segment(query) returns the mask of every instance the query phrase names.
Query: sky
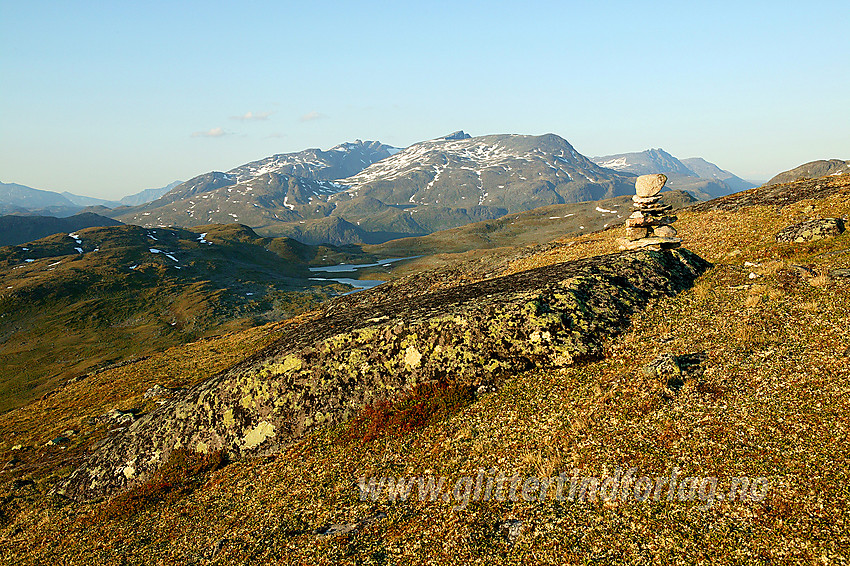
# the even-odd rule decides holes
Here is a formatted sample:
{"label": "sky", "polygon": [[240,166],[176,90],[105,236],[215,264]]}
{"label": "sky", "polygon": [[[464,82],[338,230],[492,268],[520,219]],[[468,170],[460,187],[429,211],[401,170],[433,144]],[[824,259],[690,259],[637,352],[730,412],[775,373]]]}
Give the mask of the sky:
{"label": "sky", "polygon": [[679,158],[700,156],[746,179],[762,180],[811,160],[850,157],[850,7],[844,2],[611,2],[601,1],[447,2],[217,1],[111,2],[0,0],[0,181],[103,198],[115,198],[215,170],[222,171],[270,155],[364,139],[402,147],[462,129],[472,135],[557,133],[588,157],[660,147]]}

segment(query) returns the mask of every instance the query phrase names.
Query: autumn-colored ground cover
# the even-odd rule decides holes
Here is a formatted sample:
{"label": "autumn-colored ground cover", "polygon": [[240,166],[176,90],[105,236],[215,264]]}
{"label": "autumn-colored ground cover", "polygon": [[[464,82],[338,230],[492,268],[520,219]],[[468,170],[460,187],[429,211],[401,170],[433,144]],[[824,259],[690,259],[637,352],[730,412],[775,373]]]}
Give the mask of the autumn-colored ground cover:
{"label": "autumn-colored ground cover", "polygon": [[[510,375],[493,391],[477,392],[474,402],[443,403],[440,418],[405,421],[408,409],[426,401],[413,398],[369,409],[346,425],[326,429],[273,455],[243,460],[193,476],[196,486],[179,497],[162,499],[120,516],[93,521],[111,502],[79,504],[49,496],[53,478],[69,470],[4,472],[0,555],[6,563],[201,564],[583,564],[847,563],[850,545],[850,281],[839,270],[850,268],[850,234],[806,244],[777,244],[774,233],[807,217],[850,217],[850,195],[846,191],[783,206],[767,204],[731,210],[680,212],[676,225],[688,248],[715,264],[692,289],[657,302],[633,318],[631,330],[608,343],[604,360],[578,366]],[[451,491],[460,479],[502,473],[507,477],[613,476],[620,467],[654,478],[668,476],[678,467],[680,477],[716,477],[719,494],[727,492],[734,477],[766,478],[768,488],[761,499],[697,501],[584,501],[458,500]],[[28,419],[15,412],[2,418],[2,459],[61,451],[62,446],[40,446],[74,419],[132,403],[146,388],[168,374],[165,370],[140,380],[149,359],[115,370],[111,379],[124,384],[107,403],[96,390],[43,400],[29,409],[39,416]],[[565,241],[551,249],[516,260],[509,255],[491,261],[504,273],[612,251],[621,227]],[[417,483],[406,500],[361,496],[361,478],[418,478],[446,477],[446,488],[436,500],[419,500]],[[214,350],[236,347],[242,336],[253,337],[250,348],[258,348],[266,338],[257,330],[189,347],[212,368],[225,366],[239,356]],[[701,355],[700,370],[686,375],[681,387],[671,388],[651,363],[662,355]],[[161,361],[180,380],[180,348]],[[26,446],[13,451],[15,426]]]}

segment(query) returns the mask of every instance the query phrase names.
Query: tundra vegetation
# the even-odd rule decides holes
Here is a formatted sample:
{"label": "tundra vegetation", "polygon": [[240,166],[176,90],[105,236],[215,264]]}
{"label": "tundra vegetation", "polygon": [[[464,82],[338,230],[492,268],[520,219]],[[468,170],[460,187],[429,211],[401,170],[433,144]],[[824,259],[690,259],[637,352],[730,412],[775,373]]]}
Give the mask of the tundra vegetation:
{"label": "tundra vegetation", "polygon": [[[570,364],[541,363],[505,372],[486,387],[419,386],[364,404],[350,419],[331,422],[272,450],[228,462],[214,450],[203,456],[175,450],[166,464],[111,497],[80,502],[53,494],[103,441],[123,435],[113,415],[131,414],[139,423],[169,400],[144,396],[155,384],[166,390],[194,387],[259,355],[284,333],[337,312],[361,312],[356,309],[611,253],[625,230],[620,226],[527,247],[505,247],[443,259],[436,269],[407,275],[343,301],[336,300],[291,319],[173,347],[142,360],[98,372],[0,416],[0,453],[5,467],[0,475],[0,553],[5,561],[22,564],[65,563],[143,564],[156,563],[433,564],[736,563],[841,563],[850,548],[850,418],[850,276],[850,236],[845,232],[803,242],[776,241],[775,235],[789,226],[814,219],[850,217],[850,176],[843,175],[751,190],[680,210],[676,225],[684,248],[711,263],[693,285],[676,293],[659,295],[629,315],[628,326],[599,342],[600,355]],[[770,489],[761,501],[676,502],[480,501],[455,510],[456,501],[362,501],[356,484],[360,477],[475,477],[481,469],[499,468],[508,476],[554,477],[563,472],[602,477],[619,467],[662,477],[678,466],[681,477],[768,477]],[[694,362],[674,380],[659,368],[670,356]]]}

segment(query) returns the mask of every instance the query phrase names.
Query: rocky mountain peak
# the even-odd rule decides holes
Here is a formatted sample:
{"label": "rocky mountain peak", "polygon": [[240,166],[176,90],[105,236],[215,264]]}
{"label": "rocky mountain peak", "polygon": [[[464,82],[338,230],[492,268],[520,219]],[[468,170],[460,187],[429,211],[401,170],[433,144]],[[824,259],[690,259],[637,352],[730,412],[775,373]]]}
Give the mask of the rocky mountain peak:
{"label": "rocky mountain peak", "polygon": [[461,130],[458,130],[448,135],[443,137],[443,139],[448,140],[457,140],[468,139],[472,136],[468,134]]}

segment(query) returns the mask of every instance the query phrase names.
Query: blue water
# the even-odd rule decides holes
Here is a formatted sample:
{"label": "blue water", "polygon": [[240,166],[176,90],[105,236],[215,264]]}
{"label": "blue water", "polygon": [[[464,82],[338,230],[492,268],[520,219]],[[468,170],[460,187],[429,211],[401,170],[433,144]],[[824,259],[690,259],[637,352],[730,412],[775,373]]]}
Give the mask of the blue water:
{"label": "blue water", "polygon": [[311,272],[327,272],[331,273],[348,272],[355,272],[360,268],[381,266],[390,264],[398,261],[420,257],[421,256],[408,256],[410,257],[383,259],[376,263],[364,264],[344,264],[346,263],[331,266],[319,267],[313,267],[309,268]]}
{"label": "blue water", "polygon": [[310,278],[310,280],[323,281],[333,281],[357,287],[352,292],[354,292],[372,288],[385,282],[381,280],[360,280],[349,278]]}
{"label": "blue water", "polygon": [[[412,259],[421,256],[411,256],[402,258],[393,258],[380,260],[376,263],[364,264],[341,264],[330,266],[309,268],[311,272],[339,273],[354,274],[361,268],[381,266],[407,259]],[[386,281],[379,280],[361,280],[348,277],[337,277],[321,278],[315,277],[310,280],[325,281],[333,281],[357,287],[349,293],[351,293],[375,287]]]}

